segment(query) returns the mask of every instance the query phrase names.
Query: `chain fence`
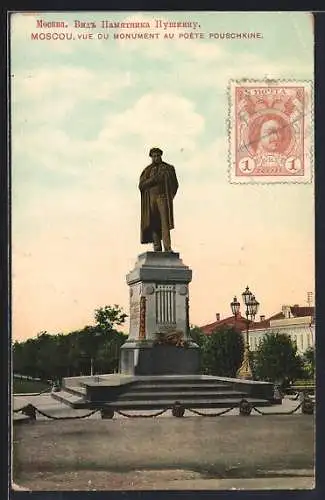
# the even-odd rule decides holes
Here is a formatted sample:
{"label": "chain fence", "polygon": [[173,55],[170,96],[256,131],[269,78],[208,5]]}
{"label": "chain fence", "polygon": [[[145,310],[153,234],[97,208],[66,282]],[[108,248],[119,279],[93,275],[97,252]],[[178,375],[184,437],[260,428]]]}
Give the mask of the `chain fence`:
{"label": "chain fence", "polygon": [[89,417],[93,415],[97,412],[101,410],[100,409],[96,409],[84,415],[70,416],[60,416],[50,415],[47,413],[39,409],[32,404],[28,404],[20,409],[16,409],[12,411],[15,413],[21,413],[27,416],[32,420],[36,420],[36,415],[37,413],[49,419],[56,420],[66,420],[83,419]]}
{"label": "chain fence", "polygon": [[292,410],[285,412],[264,412],[262,411],[258,408],[254,406],[253,405],[252,410],[256,411],[258,414],[263,415],[271,415],[269,414],[276,415],[291,415],[295,413],[302,407],[303,403],[302,401],[297,407]]}
{"label": "chain fence", "polygon": [[156,417],[161,415],[167,412],[170,408],[169,407],[159,411],[152,414],[130,414],[117,409],[115,409],[115,412],[120,415],[129,418],[147,418]]}
{"label": "chain fence", "polygon": [[111,406],[104,406],[93,410],[84,415],[68,416],[58,416],[49,414],[44,411],[39,409],[30,403],[21,408],[12,411],[16,414],[21,413],[26,416],[31,420],[36,420],[38,414],[46,418],[54,420],[78,420],[87,418],[99,412],[102,419],[111,419],[117,414],[127,418],[154,418],[162,415],[171,410],[173,417],[183,417],[186,411],[202,417],[217,417],[225,415],[235,409],[239,408],[239,415],[244,416],[249,416],[254,411],[260,415],[267,416],[293,415],[300,409],[303,414],[314,414],[314,403],[310,398],[305,396],[303,400],[293,409],[288,411],[263,411],[245,399],[242,399],[239,404],[234,405],[218,412],[205,412],[189,407],[184,404],[177,401],[172,405],[150,414],[146,413],[130,413],[123,411],[117,407]]}
{"label": "chain fence", "polygon": [[234,409],[239,407],[237,406],[239,405],[235,405],[231,407],[230,407],[219,412],[213,413],[208,413],[202,412],[198,410],[195,410],[191,408],[186,408],[188,411],[196,415],[204,417],[208,416],[209,417],[216,417],[224,415],[228,413]]}
{"label": "chain fence", "polygon": [[295,401],[299,399],[300,395],[300,393],[297,393],[293,396],[289,396],[289,398],[291,401]]}

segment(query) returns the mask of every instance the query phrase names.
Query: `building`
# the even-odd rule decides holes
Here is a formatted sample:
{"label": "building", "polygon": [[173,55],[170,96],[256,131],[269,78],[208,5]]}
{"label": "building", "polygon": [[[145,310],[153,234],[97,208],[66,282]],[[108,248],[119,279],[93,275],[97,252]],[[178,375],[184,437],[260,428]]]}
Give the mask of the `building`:
{"label": "building", "polygon": [[[314,347],[315,343],[315,308],[310,306],[306,307],[295,304],[294,306],[283,305],[281,311],[266,319],[265,316],[260,316],[259,320],[249,324],[249,346],[252,351],[256,350],[263,337],[268,333],[279,333],[288,335],[292,341],[296,343],[298,352],[301,354],[310,347]],[[205,335],[210,335],[214,330],[225,326],[232,327],[241,332],[246,336],[247,320],[240,313],[236,316],[231,316],[220,320],[220,314],[216,314],[216,321],[212,323],[200,327]]]}
{"label": "building", "polygon": [[228,327],[232,327],[239,331],[245,331],[246,327],[246,318],[242,317],[240,313],[236,316],[232,316],[224,318],[225,319],[220,319],[220,315],[218,312],[216,315],[216,320],[214,322],[200,327],[204,334],[209,335],[216,329],[220,328],[224,326]]}
{"label": "building", "polygon": [[256,350],[262,338],[264,337],[266,333],[279,333],[288,335],[297,346],[298,353],[301,354],[311,347],[315,347],[315,308],[310,306],[306,307],[297,305],[292,306],[286,305],[282,305],[282,311],[261,322],[254,323],[249,330],[249,341],[251,350]]}

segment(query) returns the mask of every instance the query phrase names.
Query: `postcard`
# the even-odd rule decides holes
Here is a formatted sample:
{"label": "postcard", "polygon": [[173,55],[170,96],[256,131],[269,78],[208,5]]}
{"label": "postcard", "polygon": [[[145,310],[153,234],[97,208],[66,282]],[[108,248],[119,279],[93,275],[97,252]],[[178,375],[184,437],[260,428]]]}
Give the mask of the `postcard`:
{"label": "postcard", "polygon": [[8,14],[10,79],[12,271],[12,489],[30,491],[221,490],[314,489],[315,326],[314,203],[314,49],[313,15],[308,12],[110,11],[15,11]]}

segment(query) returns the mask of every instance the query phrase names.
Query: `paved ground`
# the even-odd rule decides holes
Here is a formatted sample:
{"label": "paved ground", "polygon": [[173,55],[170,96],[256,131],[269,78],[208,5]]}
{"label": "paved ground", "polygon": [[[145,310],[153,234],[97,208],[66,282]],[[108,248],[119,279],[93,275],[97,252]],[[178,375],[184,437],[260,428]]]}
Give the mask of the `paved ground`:
{"label": "paved ground", "polygon": [[[173,417],[141,418],[129,419],[118,416],[112,420],[101,420],[98,414],[86,419],[60,421],[44,419],[33,423],[14,426],[14,480],[19,486],[36,490],[141,490],[200,489],[308,489],[313,487],[314,447],[314,417],[299,413],[289,416],[238,416],[238,410],[234,410],[235,414],[218,418],[189,416],[179,419]],[[71,410],[47,395],[14,399],[14,406],[18,408],[29,402],[52,415],[61,416],[81,415],[87,413],[83,410]],[[283,405],[262,410],[267,412],[293,409],[298,403],[286,399]]]}

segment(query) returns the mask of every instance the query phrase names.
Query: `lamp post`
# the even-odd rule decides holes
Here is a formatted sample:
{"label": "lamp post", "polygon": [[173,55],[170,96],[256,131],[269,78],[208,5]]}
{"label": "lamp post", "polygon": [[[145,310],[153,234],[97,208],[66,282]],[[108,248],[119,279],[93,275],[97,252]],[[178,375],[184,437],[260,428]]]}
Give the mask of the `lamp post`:
{"label": "lamp post", "polygon": [[[258,310],[259,304],[247,285],[245,290],[242,294],[243,303],[246,307],[245,315],[246,317],[246,337],[245,342],[244,355],[242,363],[237,373],[238,378],[247,379],[252,379],[252,372],[249,359],[249,329],[250,323],[254,321],[256,315]],[[240,310],[240,304],[236,297],[236,295],[230,305],[232,312],[235,317],[237,316]]]}

